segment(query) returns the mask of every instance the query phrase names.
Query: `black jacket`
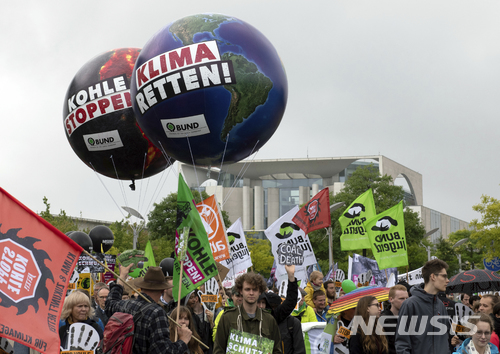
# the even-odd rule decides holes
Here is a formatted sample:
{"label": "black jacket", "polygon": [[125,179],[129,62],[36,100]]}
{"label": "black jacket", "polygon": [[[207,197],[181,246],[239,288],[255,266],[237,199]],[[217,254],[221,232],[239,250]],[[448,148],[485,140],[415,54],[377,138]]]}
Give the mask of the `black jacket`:
{"label": "black jacket", "polygon": [[395,343],[395,336],[398,317],[393,314],[387,307],[381,314],[379,319],[379,323],[384,330],[388,343],[389,354],[396,354]]}
{"label": "black jacket", "polygon": [[283,354],[306,354],[305,344],[302,332],[301,322],[296,318],[292,316],[288,316],[285,320],[278,324],[280,330],[281,338],[283,345]]}

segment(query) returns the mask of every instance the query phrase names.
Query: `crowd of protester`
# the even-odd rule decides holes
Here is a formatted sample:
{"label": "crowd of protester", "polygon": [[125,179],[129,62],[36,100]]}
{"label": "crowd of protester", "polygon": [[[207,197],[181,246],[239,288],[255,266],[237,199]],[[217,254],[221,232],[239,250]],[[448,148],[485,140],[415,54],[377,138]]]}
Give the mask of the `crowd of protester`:
{"label": "crowd of protester", "polygon": [[[323,273],[314,270],[304,288],[300,288],[294,274],[295,266],[286,266],[288,278],[286,294],[278,295],[278,289],[268,289],[264,277],[250,272],[239,277],[232,288],[222,289],[213,313],[202,304],[201,291],[195,290],[180,300],[180,307],[173,299],[173,280],[171,276],[165,277],[159,267],[151,267],[144,277],[133,280],[126,280],[130,267],[120,267],[120,279],[109,287],[103,283],[95,283],[92,297],[86,290],[76,290],[66,297],[61,314],[59,333],[62,348],[68,348],[69,327],[75,323],[82,323],[92,326],[102,340],[105,327],[113,313],[120,312],[135,314],[142,310],[145,314],[136,324],[133,353],[216,354],[226,353],[229,334],[234,329],[268,338],[274,342],[272,354],[306,354],[302,324],[309,322],[328,322],[337,324],[337,331],[332,337],[332,347],[329,353],[335,353],[335,346],[341,346],[353,354],[391,354],[422,353],[499,354],[500,314],[500,297],[493,293],[480,296],[469,294],[446,294],[448,264],[437,259],[425,263],[422,272],[424,283],[411,287],[404,281],[390,288],[387,302],[381,303],[374,296],[366,296],[359,299],[356,306],[336,314],[336,322],[331,321],[331,307],[339,297],[334,280],[323,281]],[[464,332],[455,331],[455,325],[465,309],[473,317],[469,318],[470,327],[461,327]],[[16,344],[16,354],[28,353],[27,348]],[[141,293],[135,293],[127,284],[134,288]],[[345,328],[350,330],[350,335],[346,335]]]}

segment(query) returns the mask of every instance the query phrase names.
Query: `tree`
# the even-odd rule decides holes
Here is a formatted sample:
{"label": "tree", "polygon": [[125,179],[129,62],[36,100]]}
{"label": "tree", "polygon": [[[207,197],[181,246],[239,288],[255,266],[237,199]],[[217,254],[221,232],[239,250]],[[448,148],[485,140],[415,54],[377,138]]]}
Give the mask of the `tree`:
{"label": "tree", "polygon": [[[155,259],[160,259],[169,258],[174,250],[177,212],[177,193],[171,193],[159,203],[155,203],[153,209],[148,215],[148,221],[147,226],[153,249],[155,255]],[[210,197],[204,190],[201,194],[196,191],[193,191],[193,196],[196,203],[197,203]],[[227,229],[231,224],[227,212],[221,210],[222,218]]]}
{"label": "tree", "polygon": [[473,210],[479,212],[481,215],[481,220],[475,219],[471,221],[470,225],[473,230],[471,238],[478,241],[476,245],[478,248],[484,247],[486,251],[484,255],[487,258],[491,258],[500,256],[500,202],[498,199],[484,195],[482,195],[480,203],[472,207]]}
{"label": "tree", "polygon": [[458,273],[459,269],[457,260],[457,256],[453,248],[453,244],[448,240],[444,239],[440,237],[437,244],[435,246],[435,256],[441,260],[445,261],[449,267],[447,271],[449,277],[450,277]]}
{"label": "tree", "polygon": [[271,269],[273,265],[274,259],[271,249],[271,242],[268,240],[260,239],[251,237],[247,237],[247,245],[249,249],[253,265],[253,270],[266,278],[269,278]]}
{"label": "tree", "polygon": [[77,231],[78,227],[75,221],[71,217],[67,216],[65,210],[60,210],[59,215],[52,215],[50,211],[50,203],[48,203],[48,198],[44,196],[43,198],[43,202],[45,205],[46,209],[40,213],[40,216],[50,223],[52,225],[62,232],[66,233],[70,231]]}
{"label": "tree", "polygon": [[[404,192],[401,186],[396,186],[392,184],[393,180],[392,177],[387,175],[381,176],[378,169],[372,165],[360,167],[355,170],[350,178],[346,181],[343,189],[333,197],[330,197],[330,203],[345,202],[345,206],[336,210],[331,213],[333,242],[333,256],[334,262],[338,262],[339,269],[348,270],[348,256],[355,252],[349,251],[341,251],[340,243],[341,229],[338,219],[346,210],[349,205],[360,195],[370,188],[372,188],[375,202],[376,212],[379,213],[394,206],[403,199]],[[425,230],[419,219],[418,214],[407,208],[404,212],[405,224],[405,229],[410,270],[421,267],[426,260],[426,254],[424,249],[420,246]],[[328,269],[329,258],[328,251],[328,237],[324,228],[313,232],[309,234],[310,239],[317,259],[322,269]],[[367,250],[367,256],[373,258],[372,250]],[[401,272],[406,272],[406,267],[401,267],[397,270]]]}
{"label": "tree", "polygon": [[[483,260],[484,256],[487,252],[487,246],[480,246],[480,240],[472,237],[473,231],[463,229],[465,230],[459,230],[455,232],[448,235],[448,242],[453,246],[459,241],[463,239],[469,240],[454,249],[455,255],[460,254],[461,258],[462,266],[462,270],[468,269],[468,267],[476,269],[483,269],[484,267]],[[458,257],[455,256],[455,260],[454,263],[456,263],[458,268]]]}

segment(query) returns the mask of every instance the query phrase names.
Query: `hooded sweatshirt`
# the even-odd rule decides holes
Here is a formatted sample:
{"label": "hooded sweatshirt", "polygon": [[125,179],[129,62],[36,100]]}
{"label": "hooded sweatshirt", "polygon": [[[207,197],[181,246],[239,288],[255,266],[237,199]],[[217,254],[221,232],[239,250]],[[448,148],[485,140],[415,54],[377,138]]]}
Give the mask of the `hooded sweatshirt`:
{"label": "hooded sweatshirt", "polygon": [[446,308],[441,300],[435,295],[426,293],[423,289],[423,283],[413,287],[411,291],[412,296],[403,302],[399,314],[396,331],[395,347],[398,354],[422,353],[429,354],[445,354],[450,353],[449,341],[450,323]]}

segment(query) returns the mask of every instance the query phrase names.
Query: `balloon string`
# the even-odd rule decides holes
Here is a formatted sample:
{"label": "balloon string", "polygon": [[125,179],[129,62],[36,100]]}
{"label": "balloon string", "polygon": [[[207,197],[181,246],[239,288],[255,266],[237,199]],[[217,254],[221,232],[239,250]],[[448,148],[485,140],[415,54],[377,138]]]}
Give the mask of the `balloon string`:
{"label": "balloon string", "polygon": [[100,176],[91,162],[89,162],[89,163],[94,171],[96,175],[107,192],[124,218],[125,218],[125,215],[122,209],[122,208],[119,207],[116,201],[113,197],[111,193],[110,193],[108,189],[102,180]]}
{"label": "balloon string", "polygon": [[186,138],[187,140],[190,153],[194,170],[197,183],[198,187],[198,192],[200,196],[201,201],[203,201],[203,196],[202,198],[201,190],[198,177],[196,166],[192,150],[189,139],[189,137],[186,133]]}
{"label": "balloon string", "polygon": [[[141,202],[143,185],[142,181],[144,181],[145,166],[147,157],[147,153],[144,153],[144,159],[142,171],[141,180],[141,184],[139,192],[139,196],[137,206],[137,210],[140,211]],[[147,191],[147,187],[149,186],[149,178],[148,181],[146,188],[145,195]],[[142,213],[141,214],[142,216]]]}
{"label": "balloon string", "polygon": [[222,157],[221,163],[218,176],[216,187],[218,185],[220,178],[222,170],[224,158],[226,153],[227,146],[229,139],[229,132],[226,137],[226,142],[224,150]]}
{"label": "balloon string", "polygon": [[[230,189],[229,193],[228,194],[224,199],[222,205],[223,206],[228,200],[238,182],[241,180],[249,167],[251,162],[254,160],[256,156],[258,152],[258,150],[250,161],[245,161],[245,163],[242,167],[233,184]],[[260,140],[258,140],[254,146],[250,154],[251,155],[255,149],[258,144]]]}
{"label": "balloon string", "polygon": [[[167,162],[167,168],[163,171],[159,181],[157,185],[156,186],[151,199],[146,210],[150,210],[154,200],[158,200],[156,199],[160,197],[159,196],[167,181],[169,175],[173,168],[174,172],[178,174],[176,170],[173,166],[171,159],[166,153],[161,143],[162,142],[159,142],[161,149],[162,154],[166,160]],[[167,171],[168,168],[168,173]]]}
{"label": "balloon string", "polygon": [[116,177],[116,179],[120,182],[117,184],[119,184],[123,199],[126,206],[129,207],[128,201],[126,197],[125,191],[123,186],[123,182],[121,181],[120,181],[115,164],[113,157],[113,155],[111,155],[110,158],[112,162]]}

